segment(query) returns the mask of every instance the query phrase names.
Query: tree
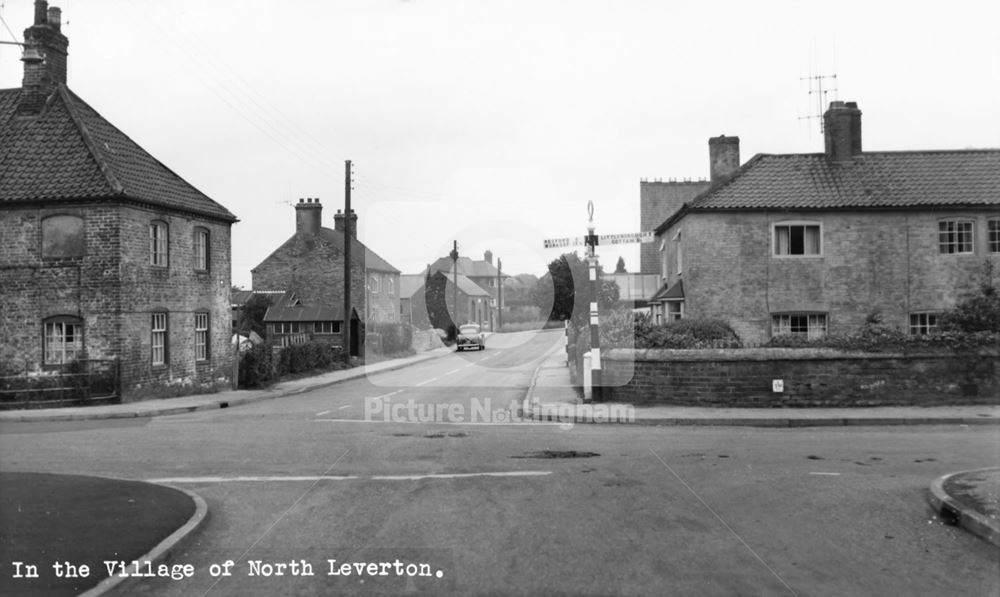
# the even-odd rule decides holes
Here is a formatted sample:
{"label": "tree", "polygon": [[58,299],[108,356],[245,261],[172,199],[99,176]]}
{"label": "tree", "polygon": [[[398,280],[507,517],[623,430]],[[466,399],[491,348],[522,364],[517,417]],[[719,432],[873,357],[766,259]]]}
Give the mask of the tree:
{"label": "tree", "polygon": [[[592,300],[592,292],[589,277],[589,265],[575,253],[564,254],[549,264],[547,273],[539,281],[533,293],[533,301],[543,312],[549,311],[549,321],[564,321],[571,318],[578,326],[585,325],[589,320],[590,304]],[[598,305],[601,310],[609,309],[619,298],[619,288],[614,281],[602,280],[599,294]],[[600,266],[597,274],[602,275]]]}
{"label": "tree", "polygon": [[616,266],[615,273],[627,273],[623,257],[620,256],[617,262]]}
{"label": "tree", "polygon": [[262,338],[266,338],[266,327],[264,323],[264,317],[268,309],[272,304],[271,300],[268,296],[259,294],[254,294],[239,310],[236,327],[236,333],[241,335],[248,336],[251,331],[255,332]]}

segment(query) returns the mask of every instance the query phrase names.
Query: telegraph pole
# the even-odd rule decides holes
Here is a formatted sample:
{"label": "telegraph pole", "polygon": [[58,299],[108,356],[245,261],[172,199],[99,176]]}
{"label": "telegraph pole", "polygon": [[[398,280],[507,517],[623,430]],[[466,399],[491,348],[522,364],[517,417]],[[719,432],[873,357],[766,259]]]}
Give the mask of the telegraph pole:
{"label": "telegraph pole", "polygon": [[502,328],[502,310],[503,306],[502,299],[503,288],[502,271],[502,262],[498,257],[497,261],[498,267],[497,285],[498,289],[497,300],[497,327],[496,331],[499,332]]}
{"label": "telegraph pole", "polygon": [[[457,292],[458,288],[457,279],[457,262],[459,255],[457,249],[457,240],[453,240],[453,249],[449,255],[453,260],[453,305],[455,312],[455,319],[459,319],[459,309]],[[457,321],[453,321],[456,328],[460,325]]]}
{"label": "telegraph pole", "polygon": [[345,177],[344,248],[344,317],[342,335],[344,346],[344,356],[346,364],[350,364],[351,340],[351,227],[352,222],[351,211],[352,169],[351,160],[345,160]]}

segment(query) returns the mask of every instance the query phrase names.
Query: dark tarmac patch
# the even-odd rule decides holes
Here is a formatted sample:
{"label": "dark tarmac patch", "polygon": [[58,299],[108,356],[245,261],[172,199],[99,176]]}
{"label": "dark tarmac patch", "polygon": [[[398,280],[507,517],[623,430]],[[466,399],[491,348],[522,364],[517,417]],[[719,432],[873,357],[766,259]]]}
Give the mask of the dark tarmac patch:
{"label": "dark tarmac patch", "polygon": [[922,459],[918,459],[914,460],[915,463],[930,462],[934,462],[937,460],[934,458],[926,458]]}
{"label": "dark tarmac patch", "polygon": [[584,452],[573,450],[562,451],[548,450],[537,452],[531,452],[518,456],[511,456],[511,458],[553,459],[568,458],[587,458],[599,456],[600,454],[592,452]]}
{"label": "dark tarmac patch", "polygon": [[825,460],[822,457],[814,455],[809,455],[805,458],[807,459],[812,460]]}
{"label": "dark tarmac patch", "polygon": [[464,437],[468,437],[468,434],[464,432],[451,432],[447,433],[443,432],[438,432],[434,433],[429,433],[422,436],[425,438],[429,438],[436,439],[448,437],[454,437],[459,438]]}

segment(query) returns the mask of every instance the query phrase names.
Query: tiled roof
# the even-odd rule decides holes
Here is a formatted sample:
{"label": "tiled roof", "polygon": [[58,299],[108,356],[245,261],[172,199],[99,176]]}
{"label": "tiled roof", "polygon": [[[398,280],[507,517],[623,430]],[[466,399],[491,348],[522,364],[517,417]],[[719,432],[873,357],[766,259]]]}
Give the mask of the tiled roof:
{"label": "tiled roof", "polygon": [[420,289],[424,286],[426,278],[424,274],[405,274],[399,276],[399,294],[400,298],[410,298]]}
{"label": "tiled roof", "polygon": [[[371,250],[356,238],[352,238],[351,253],[351,258],[356,262],[363,262],[366,269],[379,271],[389,273],[401,273],[398,269],[394,267]],[[344,233],[330,228],[321,228],[318,236],[325,242],[329,243],[343,251],[344,243]]]}
{"label": "tiled roof", "polygon": [[264,322],[299,322],[322,321],[343,321],[343,305],[331,307],[325,306],[297,306],[291,307],[273,306],[268,309],[264,317]]}
{"label": "tiled roof", "polygon": [[155,206],[174,209],[232,222],[237,220],[231,212],[199,191],[144,150],[66,87],[60,84],[50,97],[40,115],[16,116],[16,109],[21,89],[0,90],[0,202],[106,199],[131,200]]}
{"label": "tiled roof", "polygon": [[979,150],[866,152],[846,164],[833,163],[823,154],[759,154],[742,166],[728,182],[704,191],[657,229],[660,234],[674,221],[688,212],[719,210],[762,210],[945,208],[949,207],[1000,206],[1000,148]]}
{"label": "tiled roof", "polygon": [[673,301],[684,300],[685,296],[683,288],[683,280],[679,280],[672,285],[665,284],[647,301],[651,304],[657,304],[668,301]]}
{"label": "tiled roof", "polygon": [[[457,285],[459,290],[466,295],[470,297],[488,297],[492,295],[468,277],[460,273],[456,276],[449,271],[438,270],[434,273],[439,273],[444,276],[449,284],[457,279]],[[418,275],[409,275],[401,276],[401,291],[400,296],[403,298],[411,297],[419,291],[424,285],[426,278],[426,272]],[[402,291],[404,278],[407,279],[407,284],[411,285],[419,281],[419,286],[408,288],[408,294]]]}
{"label": "tiled roof", "polygon": [[279,290],[275,291],[259,290],[235,290],[231,292],[231,305],[235,308],[244,306],[250,299],[256,295],[263,296],[270,298],[272,304],[276,306],[294,306],[300,304],[300,302],[292,291],[283,291]]}

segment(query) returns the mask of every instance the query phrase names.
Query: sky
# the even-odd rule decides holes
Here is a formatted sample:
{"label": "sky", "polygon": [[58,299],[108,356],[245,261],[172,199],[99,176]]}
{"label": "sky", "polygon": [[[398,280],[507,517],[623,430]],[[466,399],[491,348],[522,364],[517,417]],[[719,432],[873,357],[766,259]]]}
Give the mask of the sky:
{"label": "sky", "polygon": [[[829,100],[856,101],[863,112],[863,145],[868,151],[1000,147],[1000,3],[995,0],[911,1],[729,1],[703,2],[555,0],[282,0],[53,0],[63,11],[63,31],[69,38],[68,87],[172,170],[240,217],[233,229],[233,283],[250,288],[250,271],[294,232],[294,204],[300,198],[320,198],[328,228],[344,200],[345,160],[353,160],[352,205],[359,215],[359,239],[403,273],[416,273],[458,244],[460,254],[479,259],[490,249],[506,273],[541,273],[563,250],[542,248],[544,239],[582,236],[588,227],[587,204],[592,201],[597,234],[639,232],[639,181],[708,178],[708,137],[739,135],[743,163],[757,153],[813,153],[824,148],[817,117]],[[0,0],[0,41],[20,41],[32,18],[33,0]],[[20,87],[22,72],[18,47],[0,44],[0,88]],[[599,247],[600,262],[610,269],[623,256],[628,271],[638,271],[638,244]]]}

